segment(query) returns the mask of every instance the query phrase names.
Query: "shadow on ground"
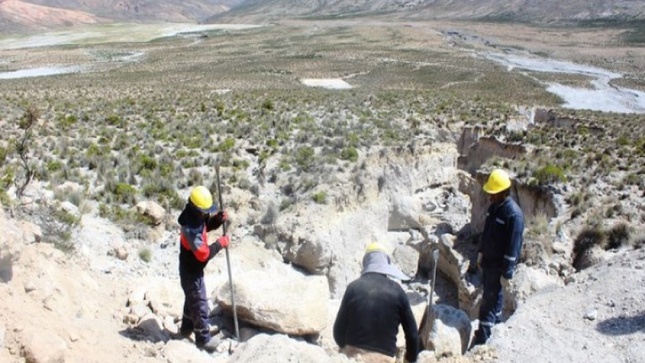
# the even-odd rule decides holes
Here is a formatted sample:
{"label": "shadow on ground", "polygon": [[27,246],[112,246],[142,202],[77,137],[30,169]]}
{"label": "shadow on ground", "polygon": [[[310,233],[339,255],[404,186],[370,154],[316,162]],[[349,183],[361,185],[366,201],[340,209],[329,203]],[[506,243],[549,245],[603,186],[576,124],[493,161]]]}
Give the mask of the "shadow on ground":
{"label": "shadow on ground", "polygon": [[612,318],[599,322],[596,328],[598,331],[606,335],[628,335],[640,331],[645,333],[645,311],[643,311],[634,316],[621,316]]}
{"label": "shadow on ground", "polygon": [[135,341],[145,341],[153,343],[162,342],[166,342],[174,337],[177,334],[173,334],[164,328],[162,328],[156,320],[151,318],[149,319],[142,320],[137,326],[129,327],[119,332],[122,336]]}

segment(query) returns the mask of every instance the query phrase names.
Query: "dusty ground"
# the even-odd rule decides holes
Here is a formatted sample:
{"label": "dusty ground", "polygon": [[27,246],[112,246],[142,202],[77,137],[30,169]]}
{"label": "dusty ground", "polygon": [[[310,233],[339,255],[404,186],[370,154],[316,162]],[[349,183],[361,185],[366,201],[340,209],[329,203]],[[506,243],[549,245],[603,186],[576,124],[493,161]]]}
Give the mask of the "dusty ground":
{"label": "dusty ground", "polygon": [[[482,65],[467,55],[470,50],[506,47],[517,47],[559,58],[586,62],[635,75],[642,74],[645,57],[642,48],[613,47],[614,31],[593,32],[538,28],[516,25],[433,22],[394,24],[376,21],[364,21],[351,32],[342,29],[351,22],[321,22],[306,28],[309,32],[302,34],[289,27],[239,34],[235,41],[214,37],[197,42],[192,39],[173,40],[170,44],[120,44],[113,46],[119,51],[146,51],[146,62],[123,65],[121,72],[37,80],[11,83],[11,97],[22,92],[36,100],[50,100],[62,92],[61,99],[88,102],[80,93],[94,95],[101,100],[134,90],[132,108],[148,101],[154,108],[167,100],[145,99],[149,90],[169,90],[177,86],[209,90],[236,86],[253,89],[270,86],[290,88],[303,76],[344,76],[368,90],[388,87],[405,89],[442,87],[463,76],[464,88],[453,91],[464,98],[483,74],[496,69],[488,63],[475,72],[471,68]],[[129,288],[141,282],[136,277],[149,275],[173,278],[175,265],[170,251],[154,270],[139,262],[129,266],[110,266],[115,258],[106,256],[107,242],[115,240],[114,235],[95,231],[113,231],[114,225],[93,225],[82,239],[96,255],[91,260],[68,258],[51,248],[41,248],[36,244],[25,248],[22,270],[16,271],[14,281],[0,286],[0,320],[8,330],[3,334],[7,351],[18,354],[17,337],[34,329],[50,329],[73,347],[72,361],[108,362],[113,361],[158,361],[158,346],[148,341],[138,341],[125,332],[121,313]],[[491,342],[500,362],[548,361],[593,362],[599,359],[635,362],[643,360],[643,252],[621,251],[614,261],[579,275],[566,289],[541,294],[521,308],[508,323],[499,329],[499,338]],[[99,57],[73,46],[68,49],[36,49],[26,52],[11,50],[1,54],[10,62],[2,66],[9,68],[59,62],[91,61]],[[455,40],[455,45],[447,44],[441,32],[453,30],[478,36]],[[193,100],[204,95],[192,96],[186,91],[178,99],[179,108],[198,109],[196,105],[179,105],[183,97]],[[206,71],[221,74],[217,82],[207,83]],[[15,355],[8,359],[5,351],[0,351],[0,360],[23,362]],[[416,73],[427,65],[439,65],[427,73]],[[526,89],[520,84],[509,92],[515,95]],[[597,310],[594,320],[583,317],[592,311]],[[258,51],[249,55],[240,51],[246,48]],[[101,45],[98,50],[112,50],[111,46]],[[476,354],[460,361],[478,359]],[[258,109],[263,98],[251,107]],[[122,112],[117,107],[108,112]],[[89,102],[98,109],[102,105]]]}

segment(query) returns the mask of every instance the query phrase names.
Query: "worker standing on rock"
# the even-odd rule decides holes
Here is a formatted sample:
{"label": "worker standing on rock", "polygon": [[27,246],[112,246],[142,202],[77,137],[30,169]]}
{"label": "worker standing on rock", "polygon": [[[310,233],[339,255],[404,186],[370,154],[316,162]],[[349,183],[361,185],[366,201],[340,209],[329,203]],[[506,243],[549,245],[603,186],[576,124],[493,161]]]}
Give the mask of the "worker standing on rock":
{"label": "worker standing on rock", "polygon": [[503,286],[507,286],[509,280],[513,277],[513,273],[519,258],[523,241],[524,219],[522,211],[518,205],[510,196],[511,180],[507,173],[500,169],[494,169],[483,187],[484,192],[488,194],[491,204],[488,209],[483,233],[482,233],[477,262],[482,271],[483,293],[479,316],[479,326],[474,336],[473,345],[484,344],[490,336],[492,326],[500,321],[503,301]]}
{"label": "worker standing on rock", "polygon": [[213,214],[217,211],[217,207],[214,203],[210,192],[205,186],[197,186],[192,189],[188,200],[184,209],[177,220],[181,227],[180,238],[179,271],[181,283],[185,296],[180,334],[187,339],[194,331],[196,346],[209,352],[214,352],[219,344],[218,340],[211,337],[209,322],[209,309],[204,281],[204,269],[209,261],[222,249],[227,247],[229,243],[229,237],[225,235],[218,238],[216,242],[209,245],[207,232],[219,228],[227,219],[227,214],[223,211]]}
{"label": "worker standing on rock", "polygon": [[377,243],[372,243],[367,247],[363,260],[363,269],[359,278],[348,285],[336,318],[333,330],[334,338],[344,354],[361,362],[387,363],[394,363],[398,326],[402,325],[406,341],[406,351],[405,356],[406,362],[415,362],[418,354],[418,334],[417,325],[407,296],[399,284],[389,279],[388,276],[400,280],[410,280],[399,269],[390,264],[390,258],[383,247]]}

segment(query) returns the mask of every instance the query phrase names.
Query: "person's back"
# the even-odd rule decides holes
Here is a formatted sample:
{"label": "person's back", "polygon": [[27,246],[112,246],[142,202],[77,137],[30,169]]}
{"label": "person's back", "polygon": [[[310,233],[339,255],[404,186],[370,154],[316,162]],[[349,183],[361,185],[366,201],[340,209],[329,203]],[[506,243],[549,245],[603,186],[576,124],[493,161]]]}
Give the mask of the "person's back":
{"label": "person's back", "polygon": [[392,362],[397,351],[396,343],[399,324],[403,329],[406,340],[406,348],[405,359],[410,362],[416,361],[418,350],[418,329],[406,294],[398,283],[388,278],[388,276],[402,280],[410,279],[392,265],[387,254],[379,244],[371,244],[367,249],[363,262],[363,270],[360,277],[348,285],[336,318],[333,331],[335,341],[346,355],[372,362]]}
{"label": "person's back", "polygon": [[396,353],[396,338],[398,327],[402,322],[399,312],[405,310],[407,298],[401,287],[395,282],[389,279],[384,275],[376,273],[366,273],[349,285],[345,294],[347,310],[345,314],[353,320],[353,324],[346,324],[344,332],[338,334],[347,337],[343,343],[372,351],[377,351],[391,356]]}

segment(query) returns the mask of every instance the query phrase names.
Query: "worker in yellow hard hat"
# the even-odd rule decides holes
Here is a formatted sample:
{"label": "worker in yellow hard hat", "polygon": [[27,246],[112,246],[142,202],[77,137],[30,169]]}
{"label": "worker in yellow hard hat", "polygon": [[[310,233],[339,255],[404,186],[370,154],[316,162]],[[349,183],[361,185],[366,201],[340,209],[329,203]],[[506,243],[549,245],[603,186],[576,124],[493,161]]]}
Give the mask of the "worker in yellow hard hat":
{"label": "worker in yellow hard hat", "polygon": [[219,228],[228,218],[224,211],[217,211],[217,206],[214,202],[210,192],[205,186],[196,186],[191,191],[185,207],[178,219],[181,228],[180,238],[179,270],[181,283],[185,298],[180,334],[187,339],[194,331],[196,346],[209,352],[215,351],[220,342],[216,339],[211,337],[208,319],[209,309],[204,281],[204,269],[209,261],[222,249],[227,247],[229,243],[229,237],[225,235],[218,238],[215,243],[209,245],[207,232]]}
{"label": "worker in yellow hard hat", "polygon": [[484,344],[490,336],[492,326],[500,321],[503,301],[503,288],[513,276],[514,270],[519,258],[523,241],[524,219],[522,210],[510,196],[511,186],[511,180],[507,172],[501,169],[495,169],[490,174],[482,189],[488,195],[490,202],[483,232],[481,237],[477,262],[478,266],[482,271],[483,293],[479,316],[479,327],[475,333],[473,345]]}
{"label": "worker in yellow hard hat", "polygon": [[405,358],[406,362],[415,362],[418,354],[418,331],[416,321],[412,313],[409,301],[404,291],[398,283],[392,280],[409,280],[410,278],[404,274],[395,266],[391,264],[389,255],[383,246],[378,243],[373,243],[367,246],[363,259],[363,269],[359,278],[349,284],[343,297],[333,328],[334,339],[345,355],[363,362],[386,363],[393,363],[396,352],[396,343],[399,326],[402,326],[406,341],[406,347]]}

